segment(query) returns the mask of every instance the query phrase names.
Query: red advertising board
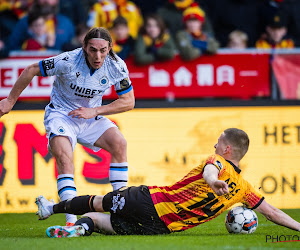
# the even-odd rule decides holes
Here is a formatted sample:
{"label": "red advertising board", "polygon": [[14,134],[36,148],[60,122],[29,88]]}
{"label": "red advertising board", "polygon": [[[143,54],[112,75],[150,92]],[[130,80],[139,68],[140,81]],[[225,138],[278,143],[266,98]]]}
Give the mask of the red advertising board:
{"label": "red advertising board", "polygon": [[[247,54],[220,54],[212,56],[204,56],[196,60],[188,62],[181,60],[178,55],[173,61],[156,63],[151,65],[143,66],[138,66],[134,63],[133,58],[129,58],[126,62],[130,73],[130,78],[133,84],[136,99],[187,98],[221,97],[238,98],[242,98],[246,99],[257,96],[261,97],[270,95],[269,63],[269,55],[262,53],[251,53]],[[10,58],[0,61],[0,98],[6,97],[17,78],[25,67],[31,63],[41,60],[43,58],[20,58]],[[53,82],[53,78],[49,77],[48,78],[36,77],[32,82],[29,87],[25,89],[20,98],[49,98],[51,91],[51,82]],[[118,97],[113,89],[109,89],[105,94],[104,99],[114,99]]]}
{"label": "red advertising board", "polygon": [[130,77],[133,83],[135,94],[138,98],[164,98],[168,97],[183,98],[220,97],[225,97],[248,98],[258,96],[270,96],[269,63],[269,54],[219,54],[214,56],[204,56],[196,60],[189,62],[183,61],[178,57],[171,61],[148,66],[136,66],[130,58],[127,63],[130,73]]}
{"label": "red advertising board", "polygon": [[[7,97],[12,87],[23,70],[29,65],[40,61],[46,57],[12,57],[6,59],[0,60],[0,99]],[[52,84],[54,81],[55,77],[34,77],[32,81],[26,89],[21,93],[20,99],[34,98],[38,98],[49,99],[51,92],[52,88]]]}
{"label": "red advertising board", "polygon": [[280,88],[280,92],[282,96],[282,99],[289,99],[293,100],[300,99],[300,54],[286,54],[284,55],[275,55],[272,64],[273,70]]}

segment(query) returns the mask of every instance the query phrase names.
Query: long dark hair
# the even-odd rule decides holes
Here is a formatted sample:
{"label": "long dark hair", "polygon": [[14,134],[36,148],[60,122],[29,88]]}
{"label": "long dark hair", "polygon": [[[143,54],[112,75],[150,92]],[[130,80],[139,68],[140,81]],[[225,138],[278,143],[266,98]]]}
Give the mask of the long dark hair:
{"label": "long dark hair", "polygon": [[[100,27],[97,27],[90,29],[86,35],[83,42],[85,47],[87,47],[88,41],[94,38],[101,38],[107,41],[108,41],[110,49],[109,54],[111,57],[113,59],[117,61],[116,55],[115,54],[112,48],[113,45],[112,38],[108,30],[104,28]],[[86,55],[85,49],[84,52]]]}
{"label": "long dark hair", "polygon": [[163,36],[166,31],[166,27],[165,23],[163,19],[160,15],[154,13],[150,13],[152,14],[149,14],[145,17],[144,24],[140,31],[140,33],[144,35],[147,34],[146,27],[149,19],[152,19],[156,21],[158,26],[160,30],[160,33],[158,37],[160,39],[162,39]]}

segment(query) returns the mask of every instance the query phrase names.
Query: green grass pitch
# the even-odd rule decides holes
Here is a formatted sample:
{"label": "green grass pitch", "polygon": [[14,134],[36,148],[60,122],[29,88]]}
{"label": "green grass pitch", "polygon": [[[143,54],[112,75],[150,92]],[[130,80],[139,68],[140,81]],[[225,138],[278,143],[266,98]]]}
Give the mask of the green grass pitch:
{"label": "green grass pitch", "polygon": [[[300,238],[300,232],[293,231],[276,225],[268,221],[259,214],[259,224],[255,233],[250,235],[240,235],[228,234],[224,225],[225,213],[211,221],[189,230],[182,232],[168,235],[148,236],[108,236],[95,233],[89,237],[58,239],[51,239],[46,236],[45,231],[47,227],[54,225],[63,225],[65,220],[63,215],[55,215],[44,221],[38,221],[36,215],[27,213],[29,214],[0,214],[0,249],[57,249],[66,249],[70,250],[77,249],[116,249],[120,250],[127,249],[133,250],[137,249],[148,250],[162,249],[166,250],[201,249],[271,249],[275,248],[288,249],[300,249],[300,241],[292,242],[271,243],[271,239],[266,243],[266,236],[271,235],[274,237],[281,236],[280,240],[283,241],[285,236],[287,241],[289,236],[295,239]],[[283,210],[298,221],[300,221],[300,209]]]}

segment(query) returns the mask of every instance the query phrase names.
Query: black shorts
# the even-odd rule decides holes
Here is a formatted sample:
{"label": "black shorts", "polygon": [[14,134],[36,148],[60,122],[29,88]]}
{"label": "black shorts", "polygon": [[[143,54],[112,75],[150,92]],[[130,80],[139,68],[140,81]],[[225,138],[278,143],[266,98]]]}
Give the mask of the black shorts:
{"label": "black shorts", "polygon": [[143,235],[166,234],[171,233],[167,227],[164,222],[160,219],[156,211],[150,195],[149,190],[147,186],[141,185],[143,186],[135,187],[121,188],[121,189],[111,192],[104,196],[103,201],[103,209],[106,211],[111,213],[111,223],[114,230],[117,234],[126,235]]}

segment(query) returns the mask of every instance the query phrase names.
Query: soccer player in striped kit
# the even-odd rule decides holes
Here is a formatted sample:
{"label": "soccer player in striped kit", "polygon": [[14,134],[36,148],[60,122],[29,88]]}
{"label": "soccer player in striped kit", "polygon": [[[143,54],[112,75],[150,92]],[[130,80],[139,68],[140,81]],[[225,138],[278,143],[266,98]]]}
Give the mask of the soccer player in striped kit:
{"label": "soccer player in striped kit", "polygon": [[[76,214],[85,214],[72,227],[60,226],[49,227],[46,232],[49,237],[56,238],[89,235],[93,232],[104,232],[112,234],[144,235],[159,234],[165,234],[187,230],[213,219],[235,204],[241,202],[246,206],[261,213],[270,221],[294,230],[300,231],[300,223],[296,221],[280,210],[267,203],[259,192],[252,187],[240,174],[239,163],[248,150],[249,144],[249,137],[244,131],[234,128],[229,128],[222,133],[215,146],[215,154],[208,157],[204,163],[196,167],[175,184],[167,186],[144,186],[123,188],[109,193],[104,196],[84,196],[76,197],[71,200],[55,204],[40,196],[36,199],[39,219],[46,219],[53,214],[68,212]],[[111,212],[106,214],[100,212]]]}
{"label": "soccer player in striped kit", "polygon": [[[74,179],[73,151],[77,142],[96,151],[102,148],[111,153],[111,161],[109,173],[109,178],[114,191],[127,185],[128,176],[127,147],[126,141],[116,125],[104,116],[128,111],[134,108],[135,100],[133,90],[125,62],[112,51],[112,39],[110,34],[105,28],[93,28],[85,36],[83,47],[72,51],[63,53],[31,65],[25,69],[17,80],[8,97],[0,101],[0,117],[11,110],[21,93],[29,84],[34,76],[51,76],[56,75],[56,79],[53,85],[50,102],[45,109],[44,123],[48,140],[48,149],[56,159],[58,175],[57,186],[59,196],[62,201],[70,199],[77,195]],[[102,95],[113,85],[118,95],[118,99],[107,105],[102,106]],[[67,225],[73,225],[77,219],[76,215],[66,214]]]}

